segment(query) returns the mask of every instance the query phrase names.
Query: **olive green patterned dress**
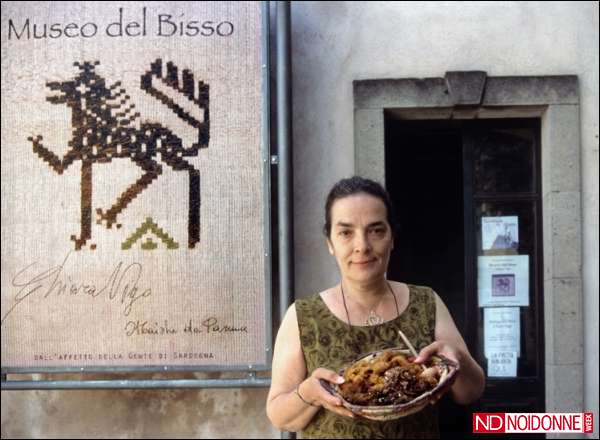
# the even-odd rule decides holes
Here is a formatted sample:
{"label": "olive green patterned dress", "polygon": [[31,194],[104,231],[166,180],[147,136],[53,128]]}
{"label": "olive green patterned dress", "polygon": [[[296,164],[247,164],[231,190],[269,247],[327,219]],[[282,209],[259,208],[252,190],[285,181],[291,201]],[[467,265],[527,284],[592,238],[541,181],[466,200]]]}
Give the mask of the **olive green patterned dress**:
{"label": "olive green patterned dress", "polygon": [[[336,371],[346,366],[362,354],[393,347],[404,346],[396,330],[401,329],[418,351],[434,341],[435,317],[435,295],[430,287],[409,285],[409,304],[403,313],[393,320],[374,326],[354,326],[350,329],[347,323],[337,318],[328,308],[319,293],[295,302],[301,342],[308,375],[321,366]],[[439,438],[437,405],[428,407],[417,413],[400,419],[384,422],[373,421],[359,417],[355,419],[339,416],[332,412],[321,408],[309,424],[301,434],[304,438]]]}

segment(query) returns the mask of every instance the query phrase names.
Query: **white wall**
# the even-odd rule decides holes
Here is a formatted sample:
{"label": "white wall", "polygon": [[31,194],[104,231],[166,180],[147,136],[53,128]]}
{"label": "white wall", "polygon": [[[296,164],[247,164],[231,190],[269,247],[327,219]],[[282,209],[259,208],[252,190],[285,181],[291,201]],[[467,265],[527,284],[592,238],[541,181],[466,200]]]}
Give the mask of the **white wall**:
{"label": "white wall", "polygon": [[446,71],[484,70],[490,76],[551,75],[576,74],[580,80],[583,257],[585,358],[585,408],[598,414],[598,118],[598,3],[592,2],[292,2],[293,109],[296,295],[300,297],[319,291],[336,283],[338,279],[336,267],[326,250],[321,230],[324,219],[324,203],[327,192],[334,182],[354,173],[354,155],[352,81],[358,79],[429,77],[443,77]]}

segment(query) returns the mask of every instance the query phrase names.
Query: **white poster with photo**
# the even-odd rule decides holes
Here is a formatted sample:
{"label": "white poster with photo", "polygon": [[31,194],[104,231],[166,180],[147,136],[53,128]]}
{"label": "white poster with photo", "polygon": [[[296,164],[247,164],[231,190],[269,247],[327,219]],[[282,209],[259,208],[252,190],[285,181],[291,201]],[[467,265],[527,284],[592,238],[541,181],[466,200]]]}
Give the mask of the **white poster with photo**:
{"label": "white poster with photo", "polygon": [[495,352],[516,352],[518,357],[520,357],[520,309],[517,307],[496,307],[492,308],[484,308],[484,350],[486,358],[490,359],[490,353]]}
{"label": "white poster with photo", "polygon": [[519,240],[518,233],[518,216],[499,216],[497,217],[482,217],[481,221],[482,235],[482,250],[499,249],[518,249]]}
{"label": "white poster with photo", "polygon": [[513,255],[511,256],[482,256],[478,257],[478,297],[479,307],[500,307],[529,306],[529,255]]}
{"label": "white poster with photo", "polygon": [[491,352],[488,361],[488,368],[487,377],[517,377],[517,352]]}

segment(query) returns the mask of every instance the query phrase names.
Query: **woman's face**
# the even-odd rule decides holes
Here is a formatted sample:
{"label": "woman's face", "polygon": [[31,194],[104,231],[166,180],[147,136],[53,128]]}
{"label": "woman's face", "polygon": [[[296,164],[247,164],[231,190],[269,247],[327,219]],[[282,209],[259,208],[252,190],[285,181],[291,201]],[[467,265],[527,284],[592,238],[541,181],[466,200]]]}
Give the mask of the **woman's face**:
{"label": "woman's face", "polygon": [[331,208],[331,232],[327,242],[330,253],[335,257],[343,278],[358,282],[371,282],[384,276],[387,270],[390,254],[393,247],[393,240],[391,228],[387,220],[387,210],[383,201],[376,197],[362,193],[335,200]]}

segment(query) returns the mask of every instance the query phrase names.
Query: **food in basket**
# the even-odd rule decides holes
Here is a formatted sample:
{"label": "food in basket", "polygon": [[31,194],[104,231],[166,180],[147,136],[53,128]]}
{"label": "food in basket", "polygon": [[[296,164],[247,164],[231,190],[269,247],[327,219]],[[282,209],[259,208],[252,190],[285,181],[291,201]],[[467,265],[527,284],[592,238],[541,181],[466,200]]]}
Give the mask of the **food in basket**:
{"label": "food in basket", "polygon": [[423,365],[410,362],[411,351],[401,348],[393,348],[375,352],[362,356],[346,368],[339,371],[346,381],[340,385],[321,380],[322,386],[335,396],[340,397],[343,406],[355,414],[372,420],[385,421],[407,416],[416,413],[437,400],[449,390],[457,375],[459,368],[458,364],[440,355],[434,355]]}
{"label": "food in basket", "polygon": [[363,359],[354,364],[344,372],[345,383],[339,386],[340,393],[348,403],[360,405],[391,405],[409,402],[420,395],[435,388],[440,380],[442,369],[434,364],[425,368],[419,364],[410,363],[406,355],[388,350],[371,359]]}
{"label": "food in basket", "polygon": [[373,359],[364,359],[354,364],[344,372],[345,383],[339,386],[341,396],[350,403],[360,405],[389,405],[405,403],[426,392],[435,388],[439,381],[441,374],[441,369],[434,365],[424,368],[419,364],[411,363],[404,354],[388,350]]}

